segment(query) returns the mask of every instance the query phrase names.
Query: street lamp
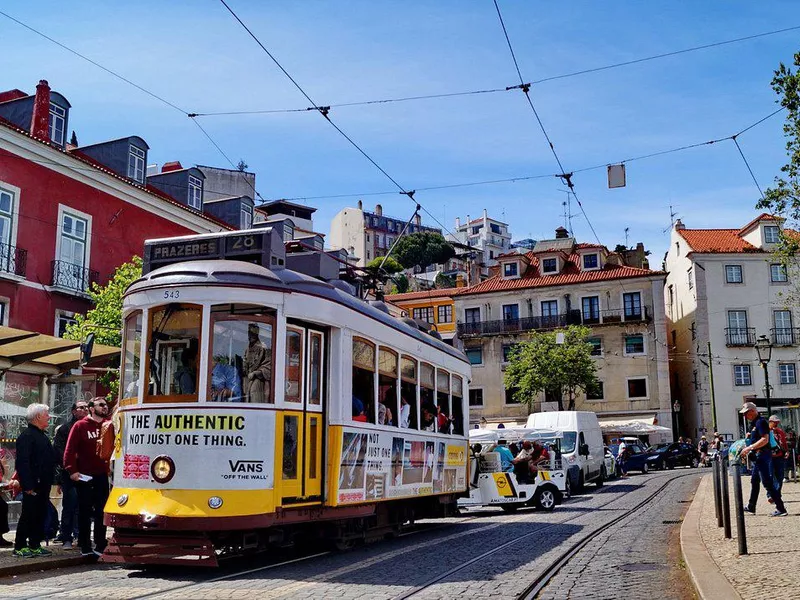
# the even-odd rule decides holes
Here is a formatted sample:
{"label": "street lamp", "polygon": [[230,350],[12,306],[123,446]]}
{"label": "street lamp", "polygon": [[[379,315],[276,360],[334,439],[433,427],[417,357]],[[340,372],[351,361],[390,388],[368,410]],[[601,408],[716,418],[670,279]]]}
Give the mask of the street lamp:
{"label": "street lamp", "polygon": [[757,340],[755,346],[757,353],[759,362],[762,367],[764,372],[765,384],[764,388],[767,406],[767,417],[769,417],[771,413],[771,403],[770,386],[768,376],[768,363],[770,362],[773,347],[766,335],[762,334]]}

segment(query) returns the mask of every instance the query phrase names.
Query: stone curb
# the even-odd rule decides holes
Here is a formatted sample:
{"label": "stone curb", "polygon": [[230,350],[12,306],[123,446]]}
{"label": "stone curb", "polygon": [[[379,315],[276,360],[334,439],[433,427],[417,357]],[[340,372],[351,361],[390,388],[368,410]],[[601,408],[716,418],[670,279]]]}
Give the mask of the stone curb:
{"label": "stone curb", "polygon": [[4,564],[0,565],[0,578],[40,571],[62,568],[94,563],[98,562],[90,557],[83,557],[79,555],[77,556],[50,558],[13,558],[13,564]]}
{"label": "stone curb", "polygon": [[691,505],[685,516],[680,533],[681,551],[692,581],[701,600],[741,600],[741,596],[722,573],[710,555],[701,537],[699,529],[700,517],[703,504],[709,495],[709,488],[712,482],[711,475],[705,475],[701,481]]}

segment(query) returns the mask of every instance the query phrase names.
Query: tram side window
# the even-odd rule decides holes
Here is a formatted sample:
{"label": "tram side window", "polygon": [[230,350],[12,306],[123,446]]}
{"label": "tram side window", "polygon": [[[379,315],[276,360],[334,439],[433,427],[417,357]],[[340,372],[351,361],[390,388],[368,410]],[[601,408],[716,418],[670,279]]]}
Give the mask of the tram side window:
{"label": "tram side window", "polygon": [[273,403],[274,323],[272,314],[265,308],[248,305],[228,305],[215,305],[211,311],[213,337],[212,342],[209,381],[209,401],[216,402]]}
{"label": "tram side window", "polygon": [[399,419],[399,426],[403,428],[419,429],[417,410],[417,364],[415,360],[404,355],[401,360],[400,408]]}
{"label": "tram side window", "polygon": [[463,391],[463,379],[459,376],[453,375],[452,382],[451,409],[452,423],[452,433],[455,435],[464,435]]}
{"label": "tram side window", "polygon": [[386,348],[380,348],[379,353],[378,425],[398,426],[399,407],[398,406],[398,355],[393,351]]}
{"label": "tram side window", "polygon": [[303,335],[301,330],[291,328],[287,327],[286,336],[286,378],[285,402],[291,402],[298,403],[302,402],[302,393],[301,384],[303,380],[302,374],[303,368]]}
{"label": "tram side window", "polygon": [[352,417],[353,421],[376,423],[375,404],[375,345],[359,338],[353,338],[353,347],[352,388]]}
{"label": "tram side window", "polygon": [[138,396],[139,388],[140,362],[142,330],[142,311],[137,311],[127,316],[125,320],[123,352],[122,380],[120,384],[120,398],[134,398]]}
{"label": "tram side window", "polygon": [[435,398],[435,371],[433,366],[422,362],[420,369],[420,396],[421,418],[421,429],[425,431],[435,431],[436,416],[437,412]]}
{"label": "tram side window", "polygon": [[199,350],[202,308],[197,306],[174,303],[154,309],[150,314],[148,356],[149,396],[185,396],[180,400],[189,401],[197,399]]}
{"label": "tram side window", "polygon": [[452,416],[449,409],[450,374],[446,371],[437,369],[437,431],[444,433],[450,433]]}

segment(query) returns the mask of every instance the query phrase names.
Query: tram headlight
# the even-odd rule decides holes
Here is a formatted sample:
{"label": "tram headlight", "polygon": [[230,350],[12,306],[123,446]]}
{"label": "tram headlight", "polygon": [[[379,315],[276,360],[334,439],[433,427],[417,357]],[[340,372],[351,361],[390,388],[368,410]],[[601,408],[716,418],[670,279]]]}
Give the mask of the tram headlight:
{"label": "tram headlight", "polygon": [[128,494],[122,494],[118,497],[117,502],[118,506],[122,507],[126,504],[129,498]]}
{"label": "tram headlight", "polygon": [[151,464],[151,475],[155,481],[161,484],[164,484],[170,481],[173,477],[175,473],[175,466],[174,462],[169,456],[162,455],[155,458]]}

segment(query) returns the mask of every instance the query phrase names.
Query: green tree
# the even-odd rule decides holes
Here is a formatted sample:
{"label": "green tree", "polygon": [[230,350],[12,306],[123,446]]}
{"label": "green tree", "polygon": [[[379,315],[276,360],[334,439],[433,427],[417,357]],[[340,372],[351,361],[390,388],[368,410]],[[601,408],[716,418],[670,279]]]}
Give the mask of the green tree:
{"label": "green tree", "polygon": [[[537,333],[528,341],[517,344],[511,351],[505,373],[505,388],[514,390],[514,400],[527,405],[530,412],[533,410],[534,401],[539,394],[548,390],[559,390],[566,393],[569,399],[568,410],[575,410],[575,398],[578,392],[594,388],[598,383],[595,373],[595,364],[591,357],[592,345],[585,341],[590,334],[590,329],[582,326],[570,326],[564,330],[545,333]],[[562,399],[559,395],[559,410],[564,410]],[[564,334],[563,343],[557,343],[559,334]]]}
{"label": "green tree", "polygon": [[779,97],[778,102],[786,111],[786,117],[783,129],[788,162],[781,168],[781,175],[776,176],[773,187],[767,189],[762,200],[757,203],[756,207],[788,220],[790,227],[782,229],[781,241],[776,252],[776,258],[785,265],[790,281],[796,282],[784,295],[796,302],[800,301],[800,284],[798,284],[800,273],[797,256],[800,251],[800,236],[790,226],[796,227],[800,219],[800,70],[800,51],[794,55],[794,71],[781,62],[774,74],[771,85]]}
{"label": "green tree", "polygon": [[389,294],[400,294],[409,292],[410,284],[408,279],[403,273],[396,275],[392,278],[393,287]]}
{"label": "green tree", "polygon": [[441,234],[433,232],[419,232],[401,237],[395,246],[394,253],[400,263],[406,268],[418,266],[424,269],[430,265],[444,263],[455,255],[454,249]]}
{"label": "green tree", "polygon": [[[142,276],[142,259],[135,255],[130,262],[125,263],[118,267],[109,282],[103,287],[94,282],[88,292],[95,307],[88,311],[86,315],[76,315],[76,322],[68,327],[65,334],[66,338],[78,341],[85,341],[89,333],[95,333],[95,343],[120,347],[122,339],[122,299],[124,292],[130,284]],[[100,378],[101,383],[110,389],[109,399],[114,400],[117,395],[119,383],[119,372],[109,372]]]}
{"label": "green tree", "polygon": [[371,261],[366,265],[365,269],[375,274],[382,273],[380,274],[391,275],[403,271],[404,269],[403,265],[394,258],[390,256],[384,260],[384,257],[377,257]]}
{"label": "green tree", "polygon": [[439,273],[436,277],[434,282],[435,288],[440,289],[445,289],[455,287],[456,283],[454,278],[443,274],[444,273]]}

